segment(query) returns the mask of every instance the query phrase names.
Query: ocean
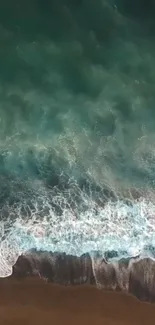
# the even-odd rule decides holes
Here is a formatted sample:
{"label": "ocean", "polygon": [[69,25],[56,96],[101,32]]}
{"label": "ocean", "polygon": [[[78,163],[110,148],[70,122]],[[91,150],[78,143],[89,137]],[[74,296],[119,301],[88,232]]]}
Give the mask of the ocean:
{"label": "ocean", "polygon": [[137,255],[155,257],[155,82],[155,0],[142,1],[126,0],[43,0],[11,1],[0,2],[0,236],[1,240],[0,251],[1,259],[0,276],[10,274],[14,263],[21,254],[32,249],[71,254],[79,256],[86,253],[100,252],[104,256],[108,253],[111,260]]}

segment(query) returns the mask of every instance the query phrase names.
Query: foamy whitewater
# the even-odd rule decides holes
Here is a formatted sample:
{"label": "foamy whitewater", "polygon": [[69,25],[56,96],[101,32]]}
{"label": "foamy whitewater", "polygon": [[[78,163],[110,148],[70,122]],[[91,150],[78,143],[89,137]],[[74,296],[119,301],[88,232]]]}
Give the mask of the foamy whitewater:
{"label": "foamy whitewater", "polygon": [[93,254],[98,251],[109,260],[116,260],[122,257],[137,256],[154,258],[155,238],[155,86],[155,5],[150,0],[146,4],[132,0],[75,0],[27,1],[23,3],[16,0],[12,3],[7,0],[0,7],[0,134],[0,276],[4,277],[12,274],[12,267],[20,255],[32,249],[71,254],[79,256],[86,252]]}
{"label": "foamy whitewater", "polygon": [[[31,216],[29,206],[19,207],[13,209],[8,213],[13,217],[15,214],[15,220],[7,231],[7,235],[5,237],[5,222],[1,222],[1,236],[6,238],[1,242],[1,254],[2,258],[1,263],[9,266],[5,272],[11,273],[10,266],[14,264],[19,256],[32,249],[54,252],[64,252],[70,255],[74,255],[79,256],[88,252],[93,255],[95,252],[99,252],[106,258],[108,252],[112,254],[108,259],[109,261],[117,260],[123,257],[136,256],[140,255],[142,258],[148,256],[154,259],[155,235],[155,205],[150,199],[140,198],[127,204],[120,200],[115,202],[109,201],[102,207],[90,198],[83,192],[80,197],[85,207],[84,211],[78,206],[74,209],[70,206],[65,197],[62,197],[61,193],[53,198],[54,204],[59,204],[62,209],[62,214],[56,213],[55,209],[52,209],[52,204],[46,199],[41,198],[40,204],[34,202],[34,207],[31,211]],[[1,276],[3,276],[4,265],[1,270]],[[11,219],[8,223],[11,224]]]}

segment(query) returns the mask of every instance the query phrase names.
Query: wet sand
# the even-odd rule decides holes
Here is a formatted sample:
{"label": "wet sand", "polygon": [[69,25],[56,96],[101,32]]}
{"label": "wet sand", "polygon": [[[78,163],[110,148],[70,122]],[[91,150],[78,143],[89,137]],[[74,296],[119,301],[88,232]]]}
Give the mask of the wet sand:
{"label": "wet sand", "polygon": [[111,292],[100,290],[96,288],[88,286],[70,286],[70,287],[55,285],[44,281],[38,278],[27,278],[19,280],[18,281],[11,277],[0,280],[0,324],[11,325],[30,325],[67,324],[91,324],[98,325],[102,324],[109,325],[127,325],[131,324],[148,325],[154,324],[155,320],[155,305],[145,302],[141,302],[136,298],[129,295],[116,292]]}
{"label": "wet sand", "polygon": [[32,250],[26,252],[20,256],[13,267],[13,272],[12,277],[15,279],[21,279],[29,277],[34,277],[38,276],[50,283],[68,286],[86,285],[93,286],[101,289],[131,294],[139,299],[139,300],[149,302],[155,302],[155,260],[148,258],[135,257],[129,258],[123,258],[116,261],[110,262],[103,257],[99,252],[95,252],[94,257],[90,257],[89,253],[79,256],[68,255],[64,253],[41,251]]}
{"label": "wet sand", "polygon": [[[93,263],[88,253],[80,257],[57,253],[47,252],[38,252],[34,250],[19,257],[13,268],[13,272],[11,276],[6,278],[0,278],[0,325],[29,325],[68,324],[121,325],[149,325],[154,324],[155,320],[154,279],[155,274],[154,270],[155,262],[149,259],[140,260],[136,259],[119,261],[119,264],[109,264],[97,254]],[[139,300],[146,300],[144,302]]]}

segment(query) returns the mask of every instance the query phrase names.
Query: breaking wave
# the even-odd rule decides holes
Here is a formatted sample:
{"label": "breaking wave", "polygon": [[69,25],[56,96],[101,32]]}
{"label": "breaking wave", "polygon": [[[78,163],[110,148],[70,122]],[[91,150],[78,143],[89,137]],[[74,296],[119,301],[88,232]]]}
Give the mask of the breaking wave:
{"label": "breaking wave", "polygon": [[[2,240],[0,248],[0,253],[2,257],[1,263],[8,265],[7,273],[11,275],[11,267],[16,261],[19,256],[33,249],[40,251],[44,251],[65,253],[69,255],[80,256],[86,252],[93,256],[94,252],[98,252],[109,261],[118,260],[124,257],[131,257],[140,255],[142,257],[149,256],[154,259],[155,235],[155,211],[154,196],[147,193],[146,197],[141,196],[135,199],[132,194],[130,199],[116,197],[112,199],[107,198],[107,193],[97,191],[95,198],[95,191],[93,188],[93,193],[88,189],[81,189],[77,184],[72,182],[67,189],[60,189],[56,186],[50,189],[41,188],[41,183],[33,184],[33,190],[27,200],[23,199],[19,202],[9,205],[9,203],[1,208],[1,235]],[[3,268],[0,275],[3,276]]]}

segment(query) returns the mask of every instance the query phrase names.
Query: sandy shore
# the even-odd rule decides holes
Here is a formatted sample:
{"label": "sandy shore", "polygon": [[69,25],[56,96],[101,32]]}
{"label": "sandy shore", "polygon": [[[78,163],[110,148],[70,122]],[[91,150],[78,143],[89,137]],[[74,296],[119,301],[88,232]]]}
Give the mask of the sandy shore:
{"label": "sandy shore", "polygon": [[142,301],[153,302],[155,303],[155,260],[148,258],[132,257],[134,258],[124,258],[117,261],[109,262],[105,260],[97,251],[92,259],[89,254],[84,254],[79,257],[65,254],[65,253],[55,253],[44,251],[40,251],[32,250],[20,256],[13,267],[12,276],[15,279],[23,279],[29,277],[34,277],[38,276],[46,281],[50,283],[68,286],[86,285],[93,286],[106,290],[119,291],[133,295]]}
{"label": "sandy shore", "polygon": [[38,324],[36,325],[67,324],[88,324],[123,325],[132,325],[136,324],[143,325],[150,325],[155,323],[155,305],[153,304],[141,302],[134,297],[120,293],[104,291],[88,286],[73,286],[69,287],[54,285],[37,278],[28,278],[20,280],[17,280],[10,278],[0,280],[0,324],[11,325],[31,325]]}
{"label": "sandy shore", "polygon": [[77,257],[64,254],[48,252],[38,252],[34,250],[19,257],[13,268],[13,272],[11,276],[6,278],[0,278],[0,325],[35,325],[84,324],[101,325],[99,324],[112,325],[150,325],[155,323],[155,289],[154,285],[155,273],[155,261],[148,259],[142,259],[136,258],[121,260],[116,263],[108,263],[97,254],[93,261],[88,254]]}

